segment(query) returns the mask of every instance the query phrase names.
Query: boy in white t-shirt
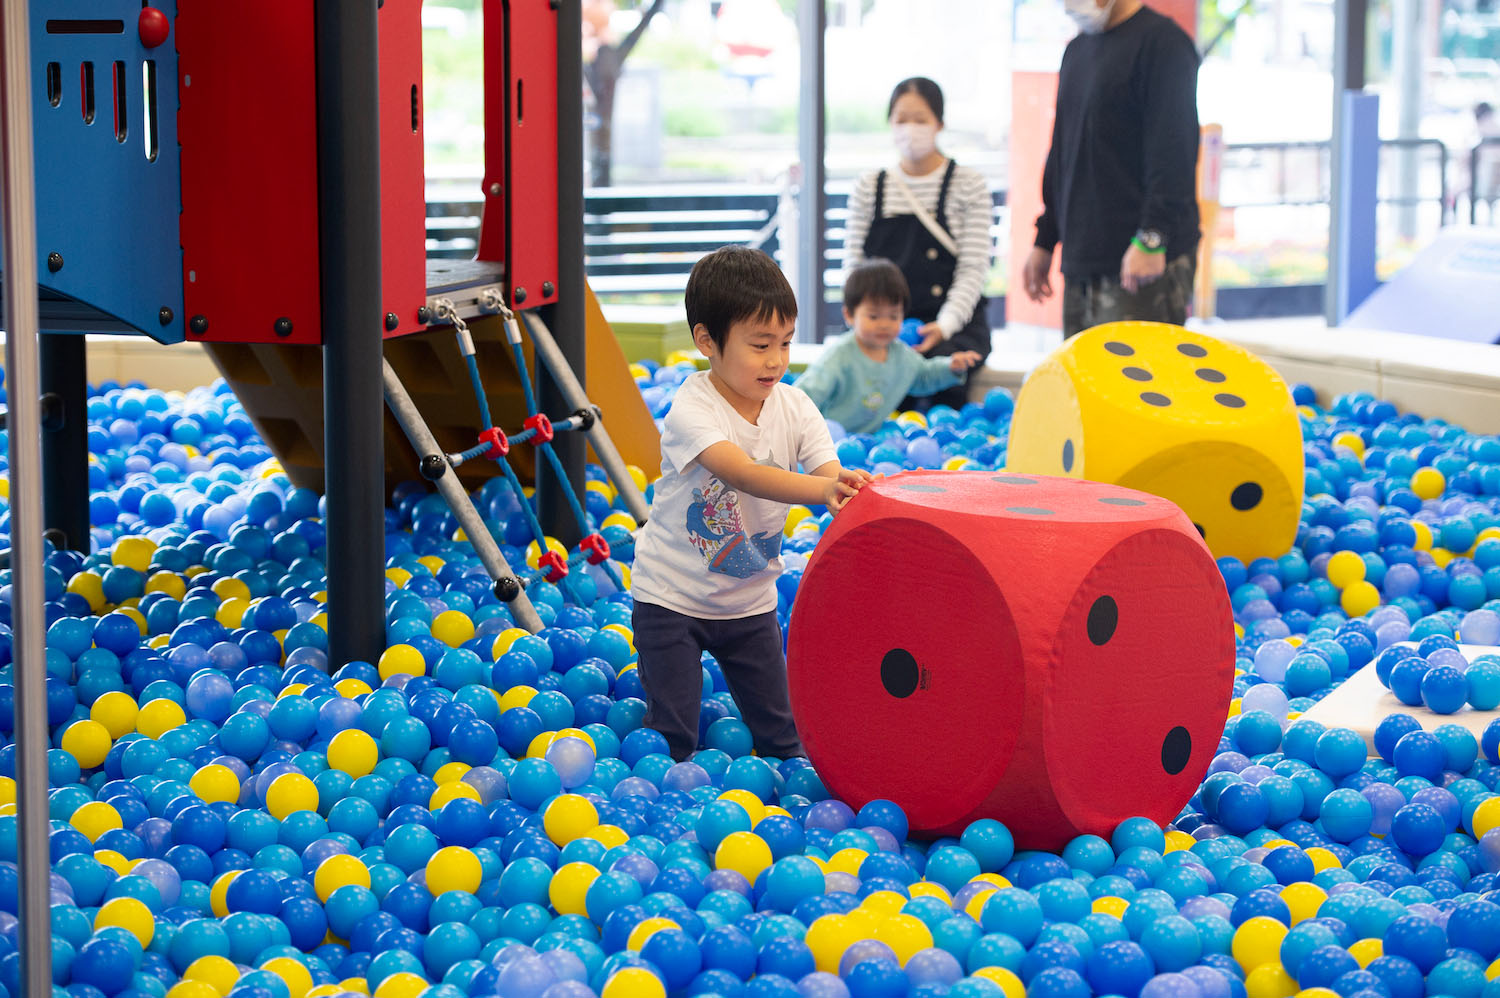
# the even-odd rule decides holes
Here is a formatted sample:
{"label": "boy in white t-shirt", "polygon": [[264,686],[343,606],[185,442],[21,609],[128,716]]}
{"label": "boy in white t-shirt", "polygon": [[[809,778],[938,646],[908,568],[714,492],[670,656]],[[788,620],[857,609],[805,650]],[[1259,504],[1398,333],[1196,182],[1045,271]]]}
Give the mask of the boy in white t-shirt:
{"label": "boy in white t-shirt", "polygon": [[797,304],[785,277],[767,254],[743,247],[723,247],[698,261],[685,290],[685,308],[696,346],[709,360],[709,371],[692,374],[681,385],[663,425],[662,476],[655,486],[651,516],[638,538],[632,576],[634,642],[648,707],[644,723],[665,735],[674,760],[685,760],[696,750],[702,688],[701,655],[706,650],[715,656],[761,756],[787,757],[804,755],[790,707],[775,582],[781,570],[779,551],[790,504],[825,505],[836,513],[870,477],[866,472],[841,468],[824,419],[805,393],[780,381],[787,370]]}

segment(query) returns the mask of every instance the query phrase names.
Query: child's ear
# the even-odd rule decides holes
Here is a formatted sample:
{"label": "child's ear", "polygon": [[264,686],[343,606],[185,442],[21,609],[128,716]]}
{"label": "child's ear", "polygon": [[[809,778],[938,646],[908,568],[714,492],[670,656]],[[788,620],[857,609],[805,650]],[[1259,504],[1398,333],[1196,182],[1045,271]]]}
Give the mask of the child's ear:
{"label": "child's ear", "polygon": [[693,327],[692,334],[694,343],[703,355],[710,358],[714,355],[716,347],[713,338],[706,325],[701,322]]}
{"label": "child's ear", "polygon": [[854,319],[853,314],[848,307],[842,307],[842,314],[845,325],[852,327],[854,324]]}

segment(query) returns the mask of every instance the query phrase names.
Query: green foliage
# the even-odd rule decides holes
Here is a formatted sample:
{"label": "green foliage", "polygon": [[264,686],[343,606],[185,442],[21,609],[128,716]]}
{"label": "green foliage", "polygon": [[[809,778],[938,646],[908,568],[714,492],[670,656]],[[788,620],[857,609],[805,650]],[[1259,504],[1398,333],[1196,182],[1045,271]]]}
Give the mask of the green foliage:
{"label": "green foliage", "polygon": [[726,136],[729,131],[725,113],[720,109],[694,105],[667,107],[664,112],[664,131],[665,135],[698,138],[716,138]]}

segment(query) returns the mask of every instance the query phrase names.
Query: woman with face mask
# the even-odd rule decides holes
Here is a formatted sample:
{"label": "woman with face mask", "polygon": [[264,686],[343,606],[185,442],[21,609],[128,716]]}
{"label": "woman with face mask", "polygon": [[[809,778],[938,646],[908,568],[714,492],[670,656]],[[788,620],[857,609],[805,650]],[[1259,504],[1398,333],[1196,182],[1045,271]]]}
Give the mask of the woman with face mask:
{"label": "woman with face mask", "polygon": [[[960,166],[941,152],[936,142],[943,127],[944,98],[939,86],[929,79],[915,76],[896,85],[887,112],[898,159],[897,165],[862,175],[850,197],[845,244],[845,271],[872,256],[893,260],[903,272],[912,293],[907,315],[922,321],[919,351],[931,357],[972,350],[984,357],[990,352],[991,336],[983,290],[990,264],[993,209],[988,184],[978,171]],[[903,400],[901,408],[924,408],[940,403],[959,408],[967,399],[967,381],[929,398]]]}

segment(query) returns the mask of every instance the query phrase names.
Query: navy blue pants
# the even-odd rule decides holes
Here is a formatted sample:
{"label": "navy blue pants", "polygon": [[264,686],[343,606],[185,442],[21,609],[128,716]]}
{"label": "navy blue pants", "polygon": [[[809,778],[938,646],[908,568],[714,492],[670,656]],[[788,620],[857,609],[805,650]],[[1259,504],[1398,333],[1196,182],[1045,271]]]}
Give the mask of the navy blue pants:
{"label": "navy blue pants", "polygon": [[761,757],[787,758],[805,755],[791,711],[781,631],[775,611],[746,617],[727,619],[699,619],[650,603],[636,602],[633,611],[633,626],[640,678],[646,692],[647,708],[644,724],[664,734],[674,760],[685,761],[698,747],[702,689],[702,653],[707,650],[718,661],[730,690],[753,737],[753,746]]}

